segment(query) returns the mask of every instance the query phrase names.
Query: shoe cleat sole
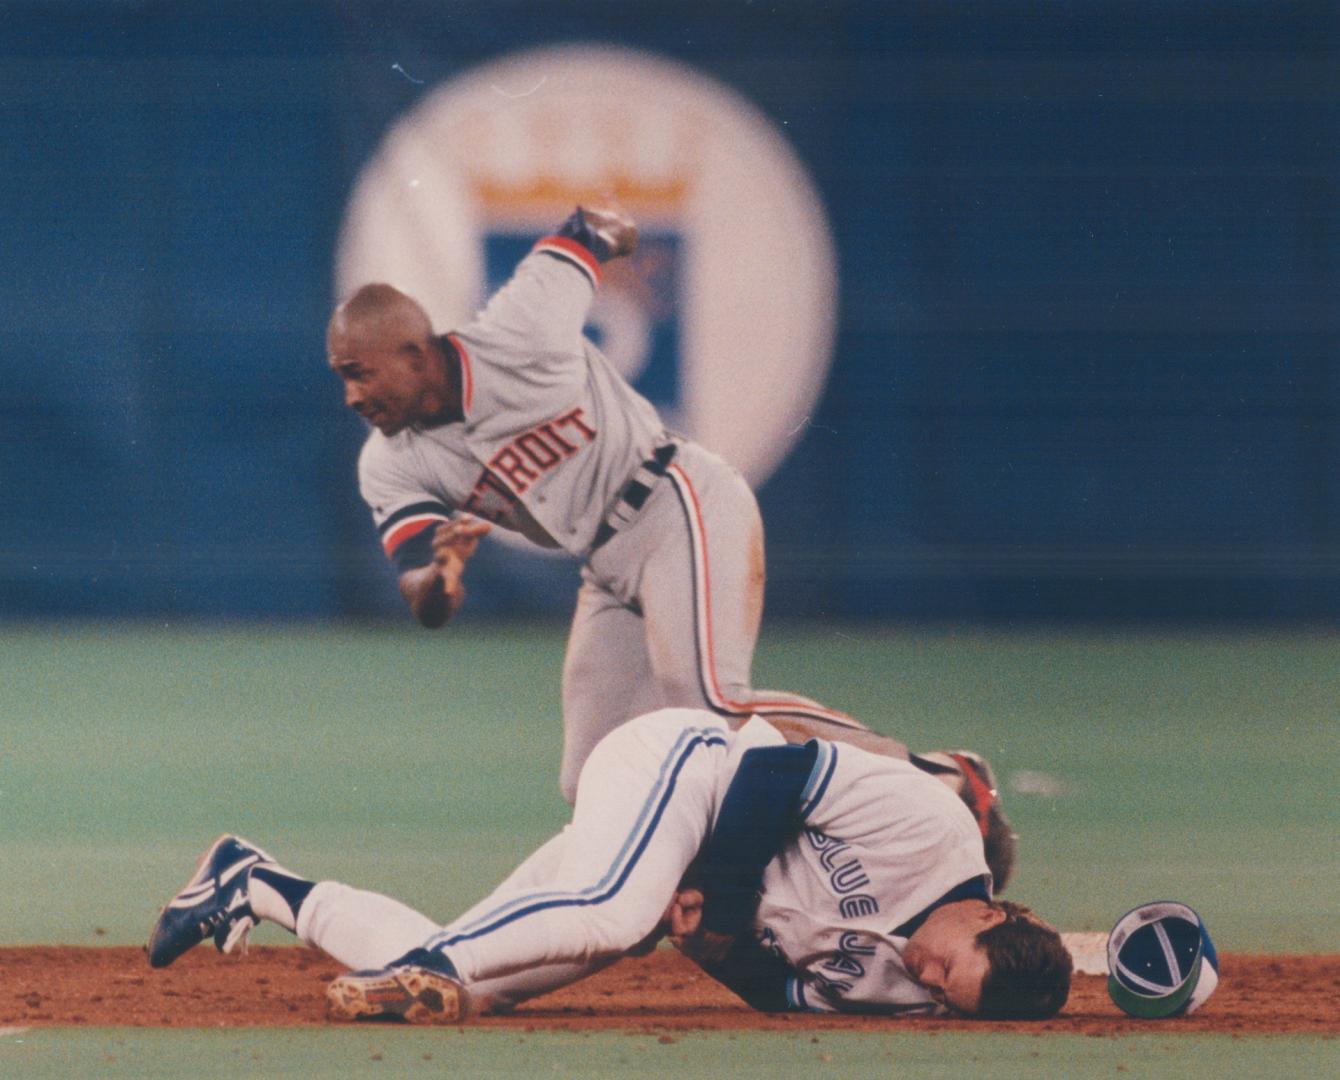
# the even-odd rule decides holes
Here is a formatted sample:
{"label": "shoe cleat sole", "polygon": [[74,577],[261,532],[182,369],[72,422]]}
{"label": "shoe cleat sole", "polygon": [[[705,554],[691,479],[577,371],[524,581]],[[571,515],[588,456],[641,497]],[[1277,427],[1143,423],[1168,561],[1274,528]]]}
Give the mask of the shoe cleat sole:
{"label": "shoe cleat sole", "polygon": [[412,1024],[447,1024],[459,1022],[468,1016],[468,995],[459,983],[440,973],[421,968],[407,967],[385,972],[339,976],[327,988],[328,1012],[332,1019],[343,1021],[382,1019],[399,1019]]}

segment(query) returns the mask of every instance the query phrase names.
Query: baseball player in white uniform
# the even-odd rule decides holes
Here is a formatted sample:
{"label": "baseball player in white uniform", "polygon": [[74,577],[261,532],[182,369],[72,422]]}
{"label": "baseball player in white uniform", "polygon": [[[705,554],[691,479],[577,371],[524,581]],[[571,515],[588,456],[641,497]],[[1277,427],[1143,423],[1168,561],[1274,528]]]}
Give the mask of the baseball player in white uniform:
{"label": "baseball player in white uniform", "polygon": [[454,614],[464,597],[461,575],[480,538],[495,524],[583,559],[582,580],[563,671],[564,750],[559,786],[571,804],[584,761],[602,737],[629,718],[665,706],[702,707],[737,724],[750,715],[770,717],[796,739],[816,734],[891,744],[845,715],[793,694],[752,689],[751,666],[763,605],[764,549],[762,522],[753,492],[735,469],[702,447],[672,432],[582,332],[606,260],[634,250],[637,229],[621,211],[578,209],[554,235],[541,239],[479,315],[455,332],[438,336],[418,303],[389,285],[366,285],[336,309],[327,332],[329,363],[345,384],[346,403],[373,425],[359,461],[359,481],[387,554],[400,569],[400,590],[421,623],[438,627]]}
{"label": "baseball player in white uniform", "polygon": [[1070,959],[1056,931],[1017,905],[994,901],[975,818],[948,788],[910,763],[821,739],[792,745],[762,717],[734,728],[718,714],[698,709],[662,709],[621,726],[599,743],[582,775],[571,825],[536,852],[492,894],[445,927],[389,897],[330,881],[313,882],[279,866],[266,852],[234,836],[221,837],[204,855],[196,874],[163,910],[148,943],[150,963],[159,968],[211,935],[222,952],[233,950],[259,918],[273,920],[354,970],[332,982],[327,995],[336,1018],[394,1015],[416,1022],[451,1022],[571,983],[668,933],[685,953],[759,1009],[1032,1017],[1054,1015],[1069,992]]}

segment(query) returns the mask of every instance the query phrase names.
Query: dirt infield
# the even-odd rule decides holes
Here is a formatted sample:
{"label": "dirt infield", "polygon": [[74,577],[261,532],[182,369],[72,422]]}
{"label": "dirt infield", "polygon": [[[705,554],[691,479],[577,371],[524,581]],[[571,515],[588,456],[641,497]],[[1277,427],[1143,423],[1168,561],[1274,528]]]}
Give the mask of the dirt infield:
{"label": "dirt infield", "polygon": [[[626,960],[591,979],[533,1002],[509,1016],[484,1018],[471,1022],[479,1027],[536,1030],[622,1029],[663,1032],[702,1030],[866,1030],[884,1026],[907,1030],[1001,1030],[1112,1035],[1139,1031],[1182,1032],[1340,1034],[1340,955],[1226,955],[1221,958],[1222,981],[1212,1000],[1196,1015],[1172,1021],[1138,1021],[1124,1017],[1108,999],[1102,978],[1077,975],[1068,1006],[1055,1020],[1028,1024],[939,1019],[895,1019],[809,1015],[770,1016],[753,1012],[672,950],[662,949],[646,957]],[[324,985],[343,969],[319,953],[300,947],[259,947],[243,958],[221,957],[208,948],[196,949],[167,970],[150,970],[141,950],[133,948],[0,948],[0,1026],[55,1025],[117,1025],[163,1027],[304,1026],[326,1024]]]}

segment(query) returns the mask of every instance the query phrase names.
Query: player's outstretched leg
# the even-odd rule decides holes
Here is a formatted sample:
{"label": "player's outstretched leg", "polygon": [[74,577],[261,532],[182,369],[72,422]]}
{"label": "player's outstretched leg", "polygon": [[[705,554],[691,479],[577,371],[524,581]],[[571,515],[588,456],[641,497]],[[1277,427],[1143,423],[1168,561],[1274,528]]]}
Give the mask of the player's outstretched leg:
{"label": "player's outstretched leg", "polygon": [[654,541],[636,576],[637,599],[646,622],[645,637],[652,675],[661,688],[663,700],[670,705],[707,708],[738,726],[755,714],[769,720],[791,718],[811,724],[826,738],[830,732],[863,732],[865,727],[852,717],[797,693],[756,689],[750,673],[762,614],[765,570],[763,525],[754,496],[741,476],[699,447],[685,447],[633,527],[636,538],[653,531]]}

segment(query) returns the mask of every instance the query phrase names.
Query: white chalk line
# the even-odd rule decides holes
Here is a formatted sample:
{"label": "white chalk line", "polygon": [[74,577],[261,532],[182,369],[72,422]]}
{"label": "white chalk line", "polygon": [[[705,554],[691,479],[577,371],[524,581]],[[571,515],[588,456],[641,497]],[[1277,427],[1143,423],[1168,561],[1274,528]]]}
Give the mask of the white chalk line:
{"label": "white chalk line", "polygon": [[1103,932],[1073,932],[1061,934],[1062,942],[1071,954],[1075,972],[1079,974],[1098,975],[1108,975],[1107,946],[1108,934]]}

